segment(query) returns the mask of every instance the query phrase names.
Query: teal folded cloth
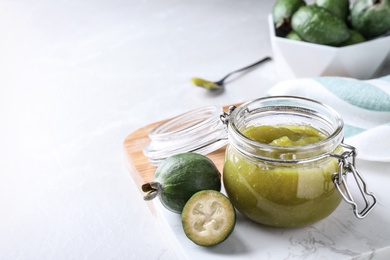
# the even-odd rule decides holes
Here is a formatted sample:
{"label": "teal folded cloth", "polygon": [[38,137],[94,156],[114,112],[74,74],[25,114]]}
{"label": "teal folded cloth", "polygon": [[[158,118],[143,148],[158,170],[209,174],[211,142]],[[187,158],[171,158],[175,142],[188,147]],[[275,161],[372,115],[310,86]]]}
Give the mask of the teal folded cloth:
{"label": "teal folded cloth", "polygon": [[268,95],[273,96],[278,96],[283,95],[304,97],[319,101],[330,106],[334,109],[339,112],[344,121],[345,143],[356,147],[358,151],[358,158],[366,160],[390,162],[390,75],[384,77],[368,80],[360,80],[342,77],[324,77],[306,78],[282,81],[278,83],[268,91]]}

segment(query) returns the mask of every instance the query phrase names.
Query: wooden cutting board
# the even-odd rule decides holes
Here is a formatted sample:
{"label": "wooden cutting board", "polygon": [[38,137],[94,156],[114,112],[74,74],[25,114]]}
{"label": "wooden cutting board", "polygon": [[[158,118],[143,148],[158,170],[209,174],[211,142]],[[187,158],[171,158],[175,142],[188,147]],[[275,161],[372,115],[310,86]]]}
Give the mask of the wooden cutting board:
{"label": "wooden cutting board", "polygon": [[[150,140],[148,136],[150,131],[156,126],[169,120],[169,119],[153,123],[152,123],[137,130],[129,134],[124,140],[124,144],[125,154],[130,171],[133,179],[140,190],[143,183],[147,182],[152,180],[156,167],[149,163],[148,158],[143,154],[143,150],[146,145]],[[224,157],[225,150],[226,146],[225,146],[207,155],[216,165],[222,174],[222,172]],[[227,111],[230,106],[231,105],[223,107],[224,111]],[[240,104],[235,104],[236,107]]]}

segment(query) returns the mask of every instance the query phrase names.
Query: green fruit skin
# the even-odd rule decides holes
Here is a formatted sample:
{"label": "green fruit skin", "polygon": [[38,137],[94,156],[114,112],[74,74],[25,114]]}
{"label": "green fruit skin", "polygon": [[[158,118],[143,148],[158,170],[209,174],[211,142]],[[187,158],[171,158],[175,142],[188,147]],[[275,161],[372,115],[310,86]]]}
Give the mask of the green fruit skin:
{"label": "green fruit skin", "polygon": [[373,4],[374,0],[356,0],[353,5],[351,11],[351,23],[352,27],[359,32],[365,37],[369,39],[380,36],[390,30],[390,0],[382,0],[377,4]]}
{"label": "green fruit skin", "polygon": [[290,25],[292,15],[302,6],[306,5],[305,1],[301,0],[278,0],[274,5],[272,11],[273,19],[277,34],[277,35],[284,36],[290,31],[291,31],[291,23]]}
{"label": "green fruit skin", "polygon": [[292,29],[305,41],[320,44],[335,46],[337,46],[349,38],[349,31],[347,25],[340,19],[331,14],[323,8],[317,6],[311,5],[313,6],[305,6],[298,9],[295,13],[292,18]]}
{"label": "green fruit skin", "polygon": [[287,34],[285,38],[293,40],[302,41],[302,39],[296,32],[292,31],[291,32]]}
{"label": "green fruit skin", "polygon": [[363,42],[365,42],[366,39],[358,32],[354,30],[350,29],[350,37],[344,42],[340,44],[340,47],[347,46]]}
{"label": "green fruit skin", "polygon": [[163,185],[163,190],[159,197],[161,202],[167,209],[180,214],[187,201],[197,192],[203,190],[212,190],[221,191],[221,175],[214,163],[208,157],[195,153],[182,153],[170,157],[164,160],[156,170],[154,178],[155,180]]}
{"label": "green fruit skin", "polygon": [[332,14],[345,22],[347,22],[348,17],[349,13],[349,4],[350,6],[349,0],[316,0],[316,5],[325,9]]}

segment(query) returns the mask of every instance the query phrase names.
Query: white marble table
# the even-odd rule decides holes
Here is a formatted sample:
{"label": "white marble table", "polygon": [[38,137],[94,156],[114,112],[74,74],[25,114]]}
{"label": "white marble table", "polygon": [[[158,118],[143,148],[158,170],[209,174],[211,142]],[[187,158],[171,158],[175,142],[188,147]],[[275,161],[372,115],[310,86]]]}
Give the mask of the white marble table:
{"label": "white marble table", "polygon": [[[230,71],[249,64],[267,55],[272,55],[268,36],[267,17],[274,1],[234,0],[187,1],[171,0],[162,1],[108,0],[82,1],[18,0],[12,1],[0,0],[0,113],[2,124],[0,131],[0,259],[175,259],[179,249],[170,243],[171,238],[151,213],[127,169],[122,143],[128,134],[145,125],[201,106],[214,105],[220,106],[260,97],[279,80],[273,61],[263,65],[259,69],[229,81],[225,92],[215,95],[191,85],[189,79],[195,75],[216,81]],[[381,213],[388,213],[388,177],[385,171],[389,164],[363,162],[362,167],[373,174],[368,179],[374,183],[382,200],[371,219],[381,225],[387,223]],[[325,258],[327,245],[319,243],[315,234],[307,244],[299,235],[293,244],[271,246],[285,257],[298,258],[305,256]],[[367,239],[367,248],[348,247],[356,242],[351,235],[342,238],[343,233],[337,233],[338,241],[347,252],[364,252],[387,244],[382,241],[390,236],[389,225],[383,228],[382,237]],[[244,250],[231,254],[216,250],[206,256],[213,257],[240,258],[240,252],[246,257],[259,251],[253,247],[243,245]],[[264,229],[271,236],[294,236],[293,231],[276,231]],[[243,234],[240,230],[231,240],[240,243]],[[384,75],[390,72],[390,60],[380,73]],[[238,226],[250,229],[252,224],[239,222]],[[348,216],[347,224],[353,227],[356,220]],[[338,214],[342,216],[348,209],[342,205]],[[388,251],[382,250],[382,255],[388,255]],[[276,255],[263,255],[272,259]],[[336,221],[335,225],[347,225]]]}

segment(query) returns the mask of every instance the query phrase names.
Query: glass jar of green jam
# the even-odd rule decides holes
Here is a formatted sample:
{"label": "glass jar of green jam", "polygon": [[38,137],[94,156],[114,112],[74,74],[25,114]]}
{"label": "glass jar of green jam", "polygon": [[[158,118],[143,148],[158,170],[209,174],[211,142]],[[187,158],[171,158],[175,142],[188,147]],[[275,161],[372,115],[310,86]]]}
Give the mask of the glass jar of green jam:
{"label": "glass jar of green jam", "polygon": [[[260,98],[243,104],[237,107],[231,107],[229,111],[221,113],[214,109],[202,109],[187,113],[155,128],[150,135],[152,142],[146,147],[145,152],[151,162],[162,160],[160,147],[162,147],[165,158],[174,153],[186,151],[199,152],[205,154],[227,143],[223,171],[223,183],[227,196],[238,211],[255,222],[274,227],[295,227],[309,225],[327,217],[335,210],[343,199],[352,206],[355,214],[358,218],[364,218],[372,209],[376,203],[376,197],[367,190],[365,181],[355,167],[356,149],[343,143],[343,121],[339,114],[329,106],[313,100],[303,98],[281,96]],[[346,175],[350,173],[364,201],[362,210],[354,200],[348,187]]]}
{"label": "glass jar of green jam", "polygon": [[229,144],[226,150],[225,161],[223,172],[223,180],[226,191],[231,201],[238,211],[256,222],[271,226],[284,227],[293,227],[307,225],[327,217],[337,208],[342,199],[333,182],[333,174],[339,170],[338,157],[328,156],[329,154],[342,155],[343,149],[340,145],[343,139],[343,122],[337,113],[331,109],[319,103],[301,99],[281,98],[255,100],[245,104],[234,110],[229,116],[228,127]]}

